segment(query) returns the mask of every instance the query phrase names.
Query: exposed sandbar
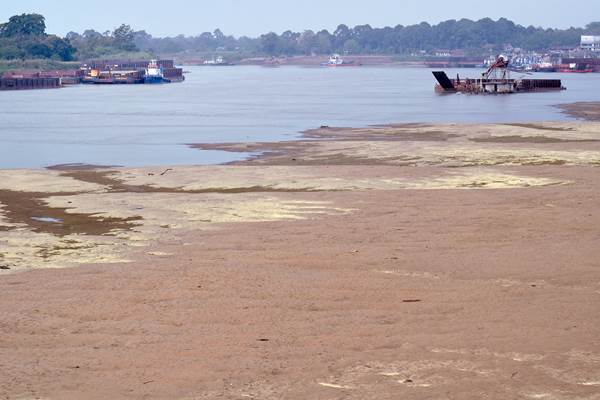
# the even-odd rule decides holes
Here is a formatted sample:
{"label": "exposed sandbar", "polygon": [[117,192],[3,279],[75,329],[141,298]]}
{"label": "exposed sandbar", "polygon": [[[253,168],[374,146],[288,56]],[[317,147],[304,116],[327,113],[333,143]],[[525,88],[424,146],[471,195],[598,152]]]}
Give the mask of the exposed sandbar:
{"label": "exposed sandbar", "polygon": [[576,102],[578,103],[564,104],[557,106],[562,109],[566,113],[574,117],[586,120],[593,121],[600,121],[600,102]]}
{"label": "exposed sandbar", "polygon": [[308,131],[298,142],[200,145],[194,147],[256,153],[254,157],[234,165],[129,168],[107,167],[0,171],[0,366],[0,399],[49,399],[405,399],[442,398],[597,399],[600,382],[599,246],[600,123],[561,123],[441,125],[416,124],[350,128],[324,128]]}

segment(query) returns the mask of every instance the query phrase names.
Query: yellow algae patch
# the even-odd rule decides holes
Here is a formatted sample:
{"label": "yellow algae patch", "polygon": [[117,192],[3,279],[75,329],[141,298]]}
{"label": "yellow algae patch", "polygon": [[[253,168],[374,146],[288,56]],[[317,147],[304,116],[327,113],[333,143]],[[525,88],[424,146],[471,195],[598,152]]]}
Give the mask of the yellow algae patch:
{"label": "yellow algae patch", "polygon": [[351,211],[334,207],[329,202],[297,201],[284,200],[276,197],[253,194],[226,195],[218,194],[160,193],[111,193],[98,195],[86,194],[67,196],[55,196],[46,200],[51,207],[70,207],[66,213],[89,213],[104,218],[141,217],[140,223],[129,230],[120,231],[117,236],[141,242],[155,238],[157,234],[165,234],[165,228],[190,230],[208,228],[211,224],[224,223],[293,220],[303,219],[312,215],[345,213]]}
{"label": "yellow algae patch", "polygon": [[121,169],[110,173],[110,177],[128,185],[143,186],[158,189],[180,189],[186,191],[228,191],[249,192],[290,191],[334,191],[357,190],[382,190],[396,188],[397,184],[390,180],[376,177],[368,178],[358,178],[338,169],[317,168],[311,166],[192,166],[190,167],[173,167],[163,175],[157,172],[161,169],[151,168]]}
{"label": "yellow algae patch", "polygon": [[407,182],[406,189],[427,189],[431,190],[440,189],[496,189],[519,188],[565,184],[569,182],[546,178],[523,176],[509,174],[490,171],[481,170],[479,171],[471,171],[464,173],[459,172],[437,177],[428,178]]}
{"label": "yellow algae patch", "polygon": [[496,138],[517,137],[536,139],[556,139],[562,141],[579,141],[600,140],[600,124],[594,123],[566,122],[536,122],[534,123],[523,123],[480,125],[466,125],[462,127],[469,138],[498,137]]}
{"label": "yellow algae patch", "polygon": [[[65,208],[65,214],[91,214],[98,221],[121,216],[137,219],[127,228],[116,228],[104,235],[69,234],[61,236],[46,232],[35,232],[30,228],[14,227],[10,230],[0,232],[0,260],[4,271],[15,271],[34,268],[55,268],[76,266],[80,264],[126,262],[126,253],[135,247],[146,246],[155,241],[176,236],[178,231],[210,229],[216,224],[229,223],[292,220],[305,219],[315,215],[348,213],[352,210],[335,208],[330,202],[289,200],[254,193],[231,195],[209,193],[205,194],[185,193],[139,193],[119,192],[115,193],[94,193],[53,196],[43,200],[52,208]],[[167,256],[167,253],[153,252],[153,256]]]}
{"label": "yellow algae patch", "polygon": [[80,181],[70,177],[62,176],[59,171],[14,169],[15,170],[0,170],[0,190],[6,190],[28,192],[57,193],[66,192],[91,192],[104,191],[106,187],[98,184]]}
{"label": "yellow algae patch", "polygon": [[493,136],[501,137],[518,136],[534,138],[543,137],[558,139],[569,141],[574,140],[595,140],[600,139],[600,124],[585,122],[570,122],[543,122],[500,124],[437,124],[433,125],[421,124],[405,124],[385,126],[376,126],[361,128],[339,128],[317,129],[306,132],[306,137],[315,137],[333,140],[343,139],[354,140],[384,139],[388,141],[398,140],[431,141],[439,140],[458,141],[473,138],[479,138]]}
{"label": "yellow algae patch", "polygon": [[352,177],[352,171],[338,168],[333,170],[319,169],[313,167],[259,166],[233,166],[217,167],[174,167],[171,178],[149,176],[146,169],[125,170],[116,172],[114,176],[130,185],[150,186],[157,188],[179,188],[185,191],[213,190],[217,194],[221,191],[238,189],[241,193],[245,187],[250,192],[271,191],[309,191],[313,190],[326,191],[418,189],[491,188],[509,188],[551,185],[565,183],[553,179],[529,177],[487,170],[471,170],[445,173],[445,175],[422,178],[402,177]]}
{"label": "yellow algae patch", "polygon": [[541,122],[521,123],[499,124],[442,124],[430,126],[416,127],[410,128],[411,130],[420,131],[435,129],[450,135],[460,135],[460,138],[454,138],[453,141],[476,138],[495,137],[519,137],[536,139],[541,137],[545,138],[558,139],[564,141],[600,140],[600,123],[578,122],[569,122]]}
{"label": "yellow algae patch", "polygon": [[0,232],[0,262],[11,269],[5,272],[39,268],[62,268],[91,263],[114,263],[127,261],[122,255],[121,250],[125,249],[126,243],[122,241],[117,241],[113,238],[100,236],[72,235],[61,237],[46,233],[38,233],[25,229],[15,229],[8,232]]}
{"label": "yellow algae patch", "polygon": [[555,151],[531,148],[529,149],[510,149],[489,147],[485,148],[473,146],[467,146],[455,148],[428,148],[423,150],[424,155],[422,158],[421,163],[432,165],[451,166],[484,166],[507,165],[543,165],[547,164],[560,165],[600,165],[600,151]]}
{"label": "yellow algae patch", "polygon": [[320,142],[314,144],[315,148],[306,156],[306,160],[317,161],[344,157],[349,159],[360,160],[391,165],[438,166],[454,167],[512,165],[542,165],[546,164],[563,165],[600,165],[600,151],[572,150],[549,150],[538,148],[509,148],[473,143],[464,143],[459,146],[453,145],[423,145],[415,143],[397,142]]}

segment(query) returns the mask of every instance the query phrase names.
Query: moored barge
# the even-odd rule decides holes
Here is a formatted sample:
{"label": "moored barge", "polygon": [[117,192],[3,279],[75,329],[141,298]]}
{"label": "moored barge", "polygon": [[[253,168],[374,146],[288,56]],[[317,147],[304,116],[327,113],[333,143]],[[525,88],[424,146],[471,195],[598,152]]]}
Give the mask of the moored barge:
{"label": "moored barge", "polygon": [[514,79],[510,78],[509,60],[501,55],[492,66],[478,78],[461,78],[457,75],[456,79],[450,79],[444,71],[434,71],[433,73],[438,83],[435,88],[438,93],[461,93],[484,94],[504,94],[524,92],[533,92],[546,91],[565,90],[560,79]]}
{"label": "moored barge", "polygon": [[185,80],[182,69],[174,66],[172,60],[129,61],[118,61],[106,60],[104,61],[94,61],[83,64],[81,68],[83,74],[82,83],[101,84],[132,84],[155,83],[164,83],[181,82]]}

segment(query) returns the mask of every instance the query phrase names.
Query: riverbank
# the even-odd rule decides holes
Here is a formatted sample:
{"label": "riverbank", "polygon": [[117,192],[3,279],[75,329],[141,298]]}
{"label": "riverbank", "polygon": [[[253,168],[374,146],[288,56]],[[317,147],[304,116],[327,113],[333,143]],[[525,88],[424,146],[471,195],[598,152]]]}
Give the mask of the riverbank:
{"label": "riverbank", "polygon": [[597,305],[600,277],[597,267],[600,215],[597,211],[600,157],[600,124],[579,122],[514,124],[408,124],[361,128],[324,128],[308,131],[296,142],[196,144],[191,147],[256,153],[253,158],[230,165],[126,168],[68,168],[0,171],[0,287],[2,367],[0,395],[10,398],[282,398],[416,399],[445,397],[530,398],[593,398],[600,384]]}

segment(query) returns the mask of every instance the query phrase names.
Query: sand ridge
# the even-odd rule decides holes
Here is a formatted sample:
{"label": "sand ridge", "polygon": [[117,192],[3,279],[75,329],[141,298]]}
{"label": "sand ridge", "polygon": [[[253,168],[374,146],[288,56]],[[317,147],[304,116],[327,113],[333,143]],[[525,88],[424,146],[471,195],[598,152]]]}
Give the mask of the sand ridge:
{"label": "sand ridge", "polygon": [[305,132],[304,137],[296,142],[199,144],[190,145],[194,148],[255,153],[254,157],[247,160],[232,163],[238,165],[357,165],[439,166],[454,167],[485,165],[536,165],[541,164],[600,165],[600,125],[595,123],[571,123],[491,124],[458,124],[432,125],[412,124],[380,126],[364,128],[337,128],[325,127]]}

